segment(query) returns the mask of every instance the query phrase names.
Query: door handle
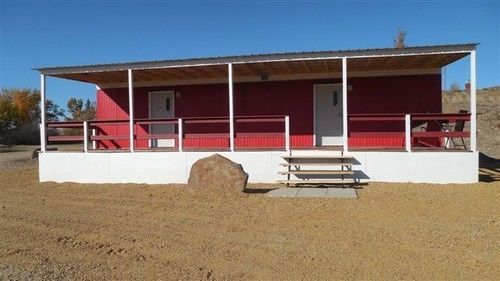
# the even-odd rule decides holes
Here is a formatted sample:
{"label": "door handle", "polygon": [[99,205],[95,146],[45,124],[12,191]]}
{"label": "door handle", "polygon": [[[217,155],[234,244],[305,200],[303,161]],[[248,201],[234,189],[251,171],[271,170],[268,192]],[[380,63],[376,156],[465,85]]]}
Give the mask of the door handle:
{"label": "door handle", "polygon": [[336,106],[338,103],[338,95],[337,91],[334,91],[333,96],[333,106]]}

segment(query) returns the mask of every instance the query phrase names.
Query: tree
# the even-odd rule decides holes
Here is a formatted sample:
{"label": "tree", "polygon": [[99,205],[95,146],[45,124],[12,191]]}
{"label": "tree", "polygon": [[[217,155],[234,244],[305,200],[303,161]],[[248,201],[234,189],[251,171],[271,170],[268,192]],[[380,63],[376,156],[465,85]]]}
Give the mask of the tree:
{"label": "tree", "polygon": [[[3,89],[0,93],[0,143],[7,144],[35,144],[39,142],[38,131],[38,125],[40,122],[40,94],[38,90],[32,89]],[[49,121],[55,121],[64,116],[64,111],[50,100],[46,100],[46,119]]]}
{"label": "tree", "polygon": [[398,28],[396,35],[396,36],[393,41],[394,43],[394,47],[398,49],[401,49],[406,47],[406,38],[407,32],[403,30]]}
{"label": "tree", "polygon": [[77,120],[82,121],[95,119],[96,113],[96,103],[88,99],[84,103],[83,99],[70,98],[67,103],[68,113],[71,115],[66,119],[71,120]]}
{"label": "tree", "polygon": [[28,123],[36,120],[39,115],[40,107],[39,109],[40,95],[37,90],[27,89],[14,89],[12,90],[7,90],[7,94],[10,94],[12,97],[12,103],[14,108],[16,112],[16,116],[18,124]]}
{"label": "tree", "polygon": [[[88,98],[84,103],[83,99],[71,98],[67,102],[67,110],[69,114],[66,118],[67,120],[80,121],[92,120],[95,119],[96,111],[96,107],[95,102],[91,101]],[[64,129],[62,133],[65,135],[82,135],[82,129]]]}
{"label": "tree", "polygon": [[14,127],[16,116],[16,112],[12,102],[12,96],[10,95],[4,94],[3,91],[0,95],[0,134],[3,135],[10,129]]}
{"label": "tree", "polygon": [[46,116],[46,120],[49,121],[58,121],[60,118],[65,117],[64,110],[50,100],[46,100],[45,106]]}

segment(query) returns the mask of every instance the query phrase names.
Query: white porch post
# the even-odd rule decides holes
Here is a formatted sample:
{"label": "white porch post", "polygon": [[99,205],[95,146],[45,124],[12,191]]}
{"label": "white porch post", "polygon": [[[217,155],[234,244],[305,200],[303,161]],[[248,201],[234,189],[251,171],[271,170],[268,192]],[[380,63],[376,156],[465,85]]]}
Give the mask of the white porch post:
{"label": "white porch post", "polygon": [[286,151],[290,151],[290,132],[289,115],[285,116],[285,149]]}
{"label": "white porch post", "polygon": [[406,150],[407,152],[411,152],[411,118],[410,114],[406,114],[405,117],[405,144]]}
{"label": "white porch post", "polygon": [[134,153],[134,109],[133,88],[133,76],[132,69],[128,69],[128,84],[129,104],[129,131],[130,151],[132,153]]}
{"label": "white porch post", "polygon": [[346,153],[348,150],[348,122],[347,101],[347,92],[348,88],[347,81],[347,58],[343,56],[342,61],[342,99],[343,103],[342,107],[343,121],[343,149]]}
{"label": "white porch post", "polygon": [[476,100],[476,52],[474,49],[470,54],[470,111],[471,115],[470,124],[470,148],[474,153],[477,149],[477,128],[476,121],[477,123]]}
{"label": "white porch post", "polygon": [[41,152],[46,152],[46,139],[47,141],[46,132],[46,114],[45,110],[46,96],[46,79],[45,75],[41,74],[40,87],[40,113],[41,113],[40,117],[41,121],[40,126],[40,147]]}
{"label": "white porch post", "polygon": [[[97,142],[94,140],[92,140],[92,149],[95,150],[97,149]],[[96,135],[96,129],[92,129],[91,131],[92,133],[92,137],[95,137]]]}
{"label": "white porch post", "polygon": [[230,148],[231,151],[234,151],[234,115],[233,94],[233,78],[232,63],[228,63],[228,77],[229,97],[229,118]]}
{"label": "white porch post", "polygon": [[84,152],[87,153],[88,151],[88,121],[84,121],[83,124],[83,140]]}
{"label": "white porch post", "polygon": [[181,153],[183,150],[183,123],[182,118],[178,118],[178,149]]}

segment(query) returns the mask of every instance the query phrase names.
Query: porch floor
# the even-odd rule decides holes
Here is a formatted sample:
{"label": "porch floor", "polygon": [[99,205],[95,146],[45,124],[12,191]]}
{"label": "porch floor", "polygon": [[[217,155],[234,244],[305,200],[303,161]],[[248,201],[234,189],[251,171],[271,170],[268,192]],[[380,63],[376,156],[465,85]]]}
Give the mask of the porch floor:
{"label": "porch floor", "polygon": [[[403,152],[407,151],[403,148],[377,147],[349,147],[349,151],[356,152],[370,151],[377,152]],[[446,148],[440,147],[436,148],[420,147],[412,147],[412,152],[472,152],[468,149],[458,148]],[[344,146],[315,146],[313,147],[292,147],[291,151],[301,151],[299,150],[308,151],[342,151]],[[48,150],[54,150],[66,152],[82,152],[84,148],[76,144],[72,144],[59,150],[60,146],[50,145],[48,146]],[[182,151],[189,152],[227,152],[231,150],[228,148],[195,148],[185,147]],[[128,148],[115,148],[111,149],[104,148],[100,149],[88,149],[88,153],[128,153],[130,152]],[[173,147],[164,147],[160,148],[136,148],[135,152],[177,152],[179,148]],[[265,151],[285,151],[285,149],[279,147],[245,148],[237,148],[236,146],[235,151],[240,152]]]}
{"label": "porch floor", "polygon": [[[290,150],[308,150],[337,151],[342,151],[344,147],[340,146],[317,146],[313,147],[294,147]],[[209,147],[205,148],[196,148],[184,147],[183,150],[185,152],[227,152],[231,150],[228,148],[213,148]],[[135,152],[177,152],[179,148],[175,147],[162,147],[158,148],[135,148]],[[252,148],[249,147],[245,148],[235,148],[235,151],[240,152],[265,151],[285,151],[285,149],[280,147],[268,147]],[[105,148],[100,149],[88,149],[88,153],[126,153],[130,152],[129,148],[115,148],[111,149]],[[83,151],[83,148],[74,147],[73,149],[65,151]]]}
{"label": "porch floor", "polygon": [[[467,149],[451,148],[446,148],[440,147],[436,148],[418,147],[412,147],[411,150],[413,152],[471,152],[471,151]],[[349,151],[358,152],[368,151],[381,152],[404,152],[407,150],[403,148],[386,148],[364,147],[351,147],[350,146]]]}

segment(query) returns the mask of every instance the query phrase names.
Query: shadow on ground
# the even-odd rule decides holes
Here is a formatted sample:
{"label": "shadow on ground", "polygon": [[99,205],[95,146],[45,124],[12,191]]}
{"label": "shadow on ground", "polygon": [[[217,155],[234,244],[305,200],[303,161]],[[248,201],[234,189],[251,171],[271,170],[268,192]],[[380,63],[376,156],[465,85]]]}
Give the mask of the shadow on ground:
{"label": "shadow on ground", "polygon": [[500,160],[488,156],[480,152],[479,157],[479,181],[488,183],[500,181]]}
{"label": "shadow on ground", "polygon": [[[313,188],[323,189],[332,188],[346,189],[348,188],[352,189],[359,190],[363,189],[364,186],[368,185],[368,183],[361,183],[359,182],[355,184],[336,185],[300,185],[299,187],[308,188],[315,187]],[[275,187],[256,188],[248,187],[243,190],[244,193],[251,194],[264,194],[277,189],[286,187],[286,185],[282,185],[276,184]],[[289,187],[293,187],[295,186],[291,186]]]}
{"label": "shadow on ground", "polygon": [[264,194],[276,189],[278,189],[278,187],[274,188],[246,188],[242,191],[245,193],[252,194]]}

